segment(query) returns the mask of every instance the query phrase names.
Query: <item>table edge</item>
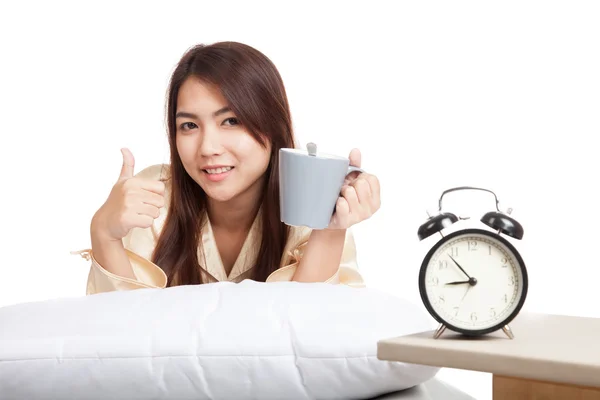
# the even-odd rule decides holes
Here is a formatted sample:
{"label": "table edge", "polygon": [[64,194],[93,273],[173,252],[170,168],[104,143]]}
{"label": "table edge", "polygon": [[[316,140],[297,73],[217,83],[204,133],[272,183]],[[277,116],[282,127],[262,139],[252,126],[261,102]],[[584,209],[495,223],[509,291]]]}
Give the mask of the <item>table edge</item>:
{"label": "table edge", "polygon": [[[488,373],[510,377],[532,379],[574,385],[581,385],[600,389],[600,366],[591,366],[587,364],[577,364],[565,362],[541,360],[522,358],[506,355],[494,355],[494,361],[489,361],[489,354],[474,352],[469,354],[469,361],[465,360],[463,351],[448,349],[436,349],[439,351],[428,353],[426,358],[423,357],[423,347],[411,345],[403,345],[389,342],[392,338],[377,341],[377,358],[383,361],[401,362],[439,367],[474,371]],[[511,364],[519,363],[519,369],[507,367]],[[403,353],[401,357],[396,356],[399,352]],[[564,370],[571,371],[565,376]]]}

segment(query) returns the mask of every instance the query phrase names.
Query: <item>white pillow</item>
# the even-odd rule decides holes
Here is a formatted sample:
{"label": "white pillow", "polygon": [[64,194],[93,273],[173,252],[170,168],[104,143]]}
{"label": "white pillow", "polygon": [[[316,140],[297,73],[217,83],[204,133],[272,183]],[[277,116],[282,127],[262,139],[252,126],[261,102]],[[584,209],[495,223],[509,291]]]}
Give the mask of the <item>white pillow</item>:
{"label": "white pillow", "polygon": [[319,283],[303,284],[292,282],[263,283],[247,280],[238,284],[225,282],[163,289],[146,289],[98,294],[91,296],[21,304],[0,308],[0,398],[5,399],[280,399],[364,399],[414,386],[430,379],[438,372],[438,368],[377,360],[377,340],[432,329],[429,319],[416,305],[377,290]]}

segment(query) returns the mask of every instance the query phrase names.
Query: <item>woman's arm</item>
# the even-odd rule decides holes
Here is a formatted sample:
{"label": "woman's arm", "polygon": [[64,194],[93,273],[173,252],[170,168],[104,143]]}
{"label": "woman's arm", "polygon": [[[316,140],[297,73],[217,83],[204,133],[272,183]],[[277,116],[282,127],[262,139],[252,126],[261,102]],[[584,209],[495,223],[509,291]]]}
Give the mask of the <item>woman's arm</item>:
{"label": "woman's arm", "polygon": [[100,231],[97,227],[96,217],[94,217],[90,227],[91,242],[94,259],[109,272],[122,277],[132,279],[136,279],[128,256],[125,250],[122,240],[114,240],[103,237]]}
{"label": "woman's arm", "polygon": [[310,234],[304,253],[292,278],[293,281],[302,282],[323,282],[329,279],[338,271],[344,247],[346,233],[346,229],[336,229],[334,230],[313,230]]}

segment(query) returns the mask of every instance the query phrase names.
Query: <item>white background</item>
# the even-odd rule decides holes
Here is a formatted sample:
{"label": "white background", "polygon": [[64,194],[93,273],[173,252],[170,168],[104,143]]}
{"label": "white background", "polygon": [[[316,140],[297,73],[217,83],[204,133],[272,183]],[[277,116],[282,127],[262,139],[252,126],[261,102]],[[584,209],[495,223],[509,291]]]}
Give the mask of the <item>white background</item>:
{"label": "white background", "polygon": [[[526,311],[598,317],[600,270],[598,251],[598,194],[600,165],[597,140],[600,124],[600,9],[595,1],[435,2],[281,2],[277,3],[196,1],[189,3],[163,2],[161,6],[130,2],[50,2],[0,6],[0,149],[2,225],[0,247],[0,306],[84,294],[89,263],[68,252],[89,247],[88,221],[107,196],[122,166],[120,148],[127,145],[136,156],[137,168],[169,161],[163,113],[168,78],[180,56],[191,45],[226,40],[242,41],[263,51],[278,66],[287,88],[297,134],[302,142],[316,141],[322,150],[346,155],[353,146],[363,151],[363,167],[380,177],[383,202],[379,214],[355,227],[360,267],[369,286],[406,297],[420,304],[416,279],[422,258],[437,238],[419,242],[416,233],[444,189],[460,185],[476,185],[495,190],[503,208],[514,207],[513,216],[525,226],[525,238],[514,242],[526,261],[531,281]],[[494,207],[493,197],[482,192],[462,192],[444,198],[444,209],[473,217],[470,225],[482,226],[477,218]],[[444,370],[439,376],[479,399],[491,399],[491,375],[466,371]]]}

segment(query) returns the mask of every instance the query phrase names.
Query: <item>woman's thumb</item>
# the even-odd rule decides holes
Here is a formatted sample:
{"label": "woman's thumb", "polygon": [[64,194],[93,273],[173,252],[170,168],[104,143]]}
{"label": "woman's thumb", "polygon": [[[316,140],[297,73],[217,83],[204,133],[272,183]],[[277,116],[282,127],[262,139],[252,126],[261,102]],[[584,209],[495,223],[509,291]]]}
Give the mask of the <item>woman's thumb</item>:
{"label": "woman's thumb", "polygon": [[130,178],[134,176],[134,172],[135,160],[133,155],[130,150],[126,148],[121,148],[121,152],[123,156],[123,161],[122,168],[120,173],[119,180],[126,179]]}
{"label": "woman's thumb", "polygon": [[355,148],[353,148],[350,153],[349,157],[350,163],[350,165],[360,168],[362,160],[361,159],[361,153],[359,149]]}

